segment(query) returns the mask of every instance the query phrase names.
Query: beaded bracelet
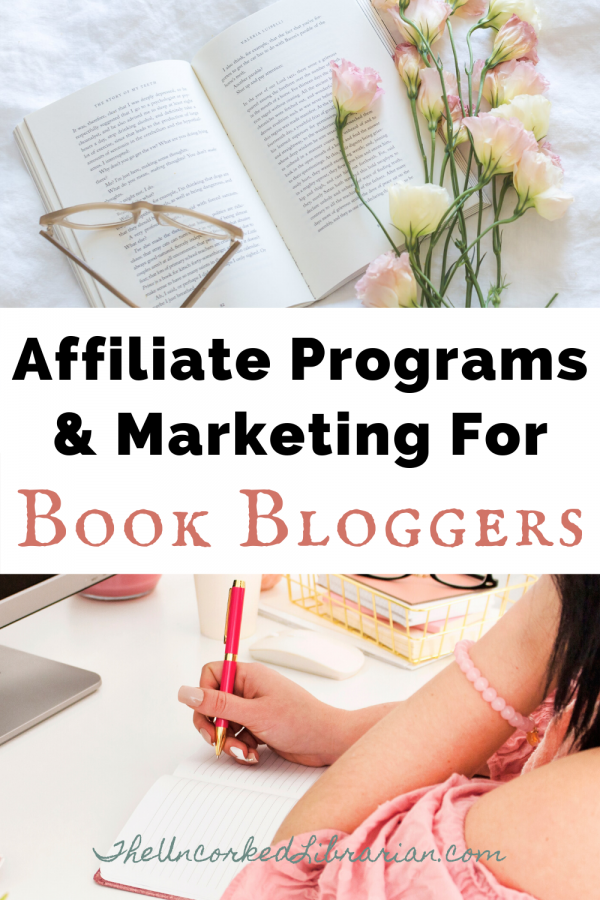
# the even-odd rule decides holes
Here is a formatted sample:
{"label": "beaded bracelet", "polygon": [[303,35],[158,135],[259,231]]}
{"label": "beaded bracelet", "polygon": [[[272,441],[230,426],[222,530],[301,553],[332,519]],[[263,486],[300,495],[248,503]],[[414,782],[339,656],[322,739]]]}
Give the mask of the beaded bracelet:
{"label": "beaded bracelet", "polygon": [[495,689],[489,685],[488,680],[482,676],[480,671],[474,664],[469,655],[469,648],[476,642],[469,640],[461,640],[456,645],[454,650],[455,658],[461,670],[486,702],[506,720],[509,725],[526,733],[528,743],[534,747],[539,741],[539,736],[534,718],[526,717],[515,711],[513,707],[508,705],[504,699],[499,697]]}

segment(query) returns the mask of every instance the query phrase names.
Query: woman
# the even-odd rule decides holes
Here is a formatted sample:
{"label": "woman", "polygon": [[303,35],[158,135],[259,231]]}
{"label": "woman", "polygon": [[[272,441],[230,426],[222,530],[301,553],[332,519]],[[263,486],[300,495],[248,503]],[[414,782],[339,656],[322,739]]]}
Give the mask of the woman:
{"label": "woman", "polygon": [[[331,766],[291,811],[274,836],[274,842],[302,844],[301,836],[316,834],[324,851],[335,833],[339,855],[348,846],[358,854],[364,847],[387,848],[389,855],[367,863],[313,861],[257,863],[247,866],[226,890],[227,900],[256,895],[266,898],[348,898],[352,897],[491,900],[599,900],[600,880],[596,865],[600,850],[600,575],[544,576],[469,652],[473,663],[506,702],[525,716],[534,715],[542,741],[534,748],[479,693],[454,661],[408,700],[349,712],[327,706],[287,679],[261,665],[239,665],[235,696],[218,693],[221,663],[208,664],[203,670],[199,688],[182,688],[179,698],[194,708],[194,725],[210,743],[215,731],[208,717],[219,715],[236,722],[224,750],[248,766],[257,760],[259,744],[266,743],[286,758],[312,766]],[[437,852],[422,862],[389,862],[399,845]],[[542,702],[555,690],[553,701]],[[232,733],[246,726],[237,739]]]}

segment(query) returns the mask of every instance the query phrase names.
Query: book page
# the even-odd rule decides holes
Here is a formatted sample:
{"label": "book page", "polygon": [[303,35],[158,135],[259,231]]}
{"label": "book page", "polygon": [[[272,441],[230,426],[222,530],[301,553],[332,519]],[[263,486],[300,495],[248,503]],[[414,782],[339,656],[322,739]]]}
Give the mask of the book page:
{"label": "book page", "polygon": [[[95,201],[132,202],[136,200],[187,207],[237,225],[246,233],[242,248],[197,303],[201,306],[284,306],[307,303],[313,299],[188,63],[173,61],[144,65],[107,79],[28,116],[24,123],[52,183],[52,195],[60,208]],[[138,224],[107,232],[62,229],[67,244],[135,303],[148,307],[178,307],[227,248],[230,242],[195,236],[157,223],[151,213],[143,212]],[[122,306],[121,302],[103,287],[95,286],[99,305]]]}
{"label": "book page", "polygon": [[[294,799],[242,788],[165,775],[155,783],[138,806],[120,833],[113,847],[107,848],[105,857],[118,853],[121,840],[126,851],[137,841],[138,850],[134,856],[124,853],[112,862],[101,862],[100,875],[107,881],[192,900],[218,900],[227,886],[248,860],[241,861],[249,838],[259,851],[268,847],[279,825],[295,803]],[[141,860],[142,852],[150,847],[145,860]],[[249,769],[244,769],[244,775],[251,775]],[[214,853],[213,862],[208,858]]]}
{"label": "book page", "polygon": [[[362,67],[374,67],[382,77],[385,94],[371,112],[352,118],[344,133],[347,152],[362,192],[386,227],[389,222],[388,185],[401,179],[423,181],[422,165],[408,97],[392,60],[393,42],[365,0],[282,0],[228,29],[199,51],[192,63],[206,92],[314,295],[321,298],[391,247],[383,234],[356,196],[338,147],[331,90],[330,61],[345,58]],[[392,236],[400,242],[400,233],[392,229]]]}
{"label": "book page", "polygon": [[272,750],[265,747],[260,747],[260,761],[258,765],[252,766],[241,765],[228,756],[223,754],[218,759],[212,749],[202,747],[198,752],[178,766],[174,775],[237,787],[244,787],[276,794],[298,800],[326,769],[303,766],[285,760]]}

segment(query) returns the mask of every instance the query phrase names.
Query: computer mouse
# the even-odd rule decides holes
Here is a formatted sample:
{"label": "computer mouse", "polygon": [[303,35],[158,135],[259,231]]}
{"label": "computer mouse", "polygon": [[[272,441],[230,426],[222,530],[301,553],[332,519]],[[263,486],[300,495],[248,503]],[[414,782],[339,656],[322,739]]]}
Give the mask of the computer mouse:
{"label": "computer mouse", "polygon": [[364,664],[364,655],[360,649],[341,642],[327,635],[303,629],[284,629],[277,633],[263,636],[250,647],[250,654],[257,660],[306,672],[338,680],[346,679],[357,673]]}

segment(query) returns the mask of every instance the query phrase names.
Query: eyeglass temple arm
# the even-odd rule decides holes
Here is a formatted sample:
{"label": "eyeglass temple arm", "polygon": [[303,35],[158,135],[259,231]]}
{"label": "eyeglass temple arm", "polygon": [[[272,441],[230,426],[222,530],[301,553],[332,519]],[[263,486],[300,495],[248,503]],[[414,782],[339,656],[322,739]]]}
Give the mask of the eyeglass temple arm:
{"label": "eyeglass temple arm", "polygon": [[132,302],[98,273],[91,268],[86,262],[60,243],[51,235],[46,231],[43,230],[38,233],[57,248],[71,260],[78,265],[115,296],[131,308],[139,308],[138,305]]}
{"label": "eyeglass temple arm", "polygon": [[220,271],[238,251],[242,245],[240,240],[232,240],[232,243],[225,253],[210,270],[204,277],[198,285],[181,304],[180,308],[188,308],[194,305],[197,300],[208,287],[216,277]]}
{"label": "eyeglass temple arm", "polygon": [[[141,308],[131,301],[98,273],[91,268],[86,262],[60,243],[47,231],[41,230],[39,234],[56,247],[70,259],[79,266],[119,299],[132,308]],[[204,277],[197,286],[183,302],[180,308],[188,308],[194,305],[197,300],[212,282],[220,271],[238,251],[242,245],[241,241],[232,239],[232,243],[226,252]]]}

